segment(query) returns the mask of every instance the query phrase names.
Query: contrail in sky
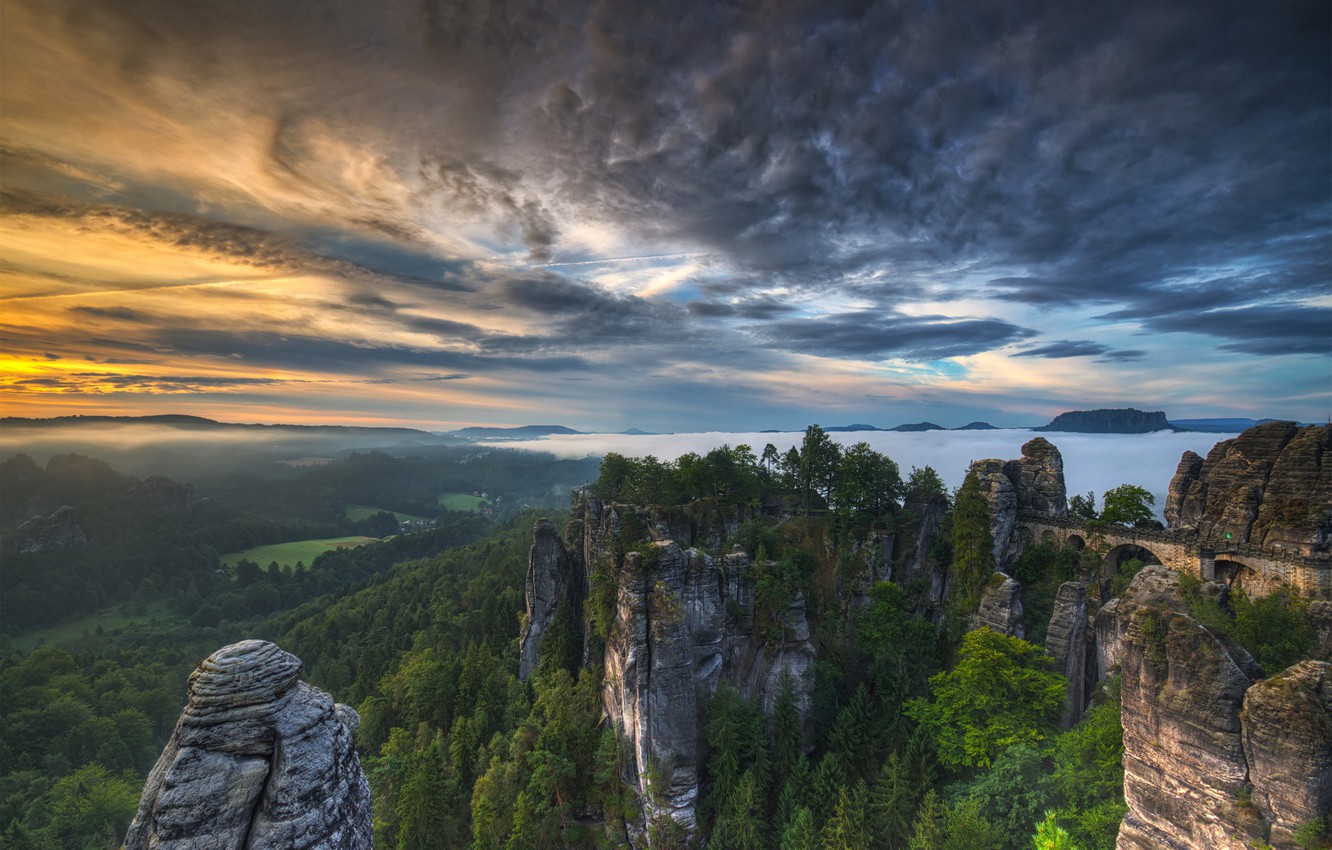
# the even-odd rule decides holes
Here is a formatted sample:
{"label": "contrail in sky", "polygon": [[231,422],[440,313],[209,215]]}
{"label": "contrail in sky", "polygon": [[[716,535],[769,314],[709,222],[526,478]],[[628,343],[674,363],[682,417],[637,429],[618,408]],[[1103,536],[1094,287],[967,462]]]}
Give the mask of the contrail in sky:
{"label": "contrail in sky", "polygon": [[535,266],[545,268],[571,266],[580,266],[613,263],[643,261],[663,259],[686,258],[708,256],[708,252],[681,252],[667,254],[611,258],[582,261],[559,262],[539,264]]}

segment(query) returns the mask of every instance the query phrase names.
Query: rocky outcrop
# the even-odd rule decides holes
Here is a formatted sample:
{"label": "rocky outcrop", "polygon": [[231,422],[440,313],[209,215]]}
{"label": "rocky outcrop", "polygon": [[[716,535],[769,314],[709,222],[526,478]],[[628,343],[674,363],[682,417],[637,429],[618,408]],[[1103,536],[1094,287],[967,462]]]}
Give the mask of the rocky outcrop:
{"label": "rocky outcrop", "polygon": [[1248,773],[1242,741],[1240,715],[1245,693],[1262,672],[1243,651],[1226,644],[1190,617],[1170,610],[1144,607],[1132,612],[1122,657],[1122,721],[1124,734],[1125,800],[1129,809],[1121,824],[1116,850],[1158,850],[1164,848],[1208,848],[1240,850],[1262,835],[1262,824],[1240,805]]}
{"label": "rocky outcrop", "polygon": [[[1281,850],[1294,850],[1294,830],[1332,807],[1332,663],[1305,660],[1272,679],[1262,680],[1262,670],[1242,648],[1190,618],[1176,573],[1157,565],[1142,569],[1124,594],[1101,609],[1096,622],[1101,664],[1122,670],[1122,723],[1124,732],[1125,800],[1130,808],[1121,825],[1117,850],[1248,850],[1262,840]],[[1225,589],[1217,582],[1202,586],[1206,596]]]}
{"label": "rocky outcrop", "polygon": [[223,647],[199,665],[189,678],[188,702],[172,736],[148,778],[137,813],[125,839],[123,850],[314,850],[358,850],[372,848],[370,793],[351,739],[359,719],[351,708],[334,702],[329,695],[299,680],[301,661],[269,642],[249,640]]}
{"label": "rocky outcrop", "polygon": [[1295,845],[1295,831],[1315,817],[1325,817],[1332,812],[1332,662],[1307,660],[1294,665],[1279,675],[1256,684],[1245,693],[1242,718],[1243,748],[1248,767],[1252,804],[1270,827],[1269,842],[1278,848]]}
{"label": "rocky outcrop", "polygon": [[1066,432],[1134,434],[1176,430],[1167,420],[1164,412],[1149,412],[1128,408],[1124,409],[1101,409],[1086,411],[1072,411],[1059,414],[1047,425],[1033,429],[1037,431],[1061,431]]}
{"label": "rocky outcrop", "polygon": [[1172,569],[1159,565],[1148,565],[1138,573],[1123,594],[1102,606],[1097,613],[1094,622],[1098,681],[1119,670],[1123,653],[1123,647],[1133,613],[1140,608],[1164,609],[1187,614],[1188,606],[1179,592],[1179,574]]}
{"label": "rocky outcrop", "polygon": [[1037,437],[1025,443],[1021,448],[1021,458],[1006,462],[1003,471],[1012,483],[1016,494],[1018,511],[1060,519],[1067,516],[1066,489],[1062,456],[1057,448],[1045,438]]}
{"label": "rocky outcrop", "polygon": [[1054,669],[1062,673],[1067,681],[1067,704],[1061,719],[1061,727],[1067,729],[1080,720],[1088,702],[1091,682],[1088,660],[1091,648],[1085,585],[1075,582],[1065,582],[1058,590],[1048,627],[1045,648],[1054,660]]}
{"label": "rocky outcrop", "polygon": [[908,494],[904,505],[906,513],[915,521],[916,535],[907,537],[901,563],[906,580],[925,578],[929,580],[929,599],[931,608],[937,611],[941,608],[945,591],[945,566],[932,556],[935,542],[938,538],[942,521],[948,510],[948,502],[946,496],[924,493]]}
{"label": "rocky outcrop", "polygon": [[1008,571],[1020,556],[1022,543],[1017,535],[1017,520],[1019,512],[1063,519],[1067,514],[1066,488],[1064,478],[1062,456],[1056,447],[1046,439],[1038,437],[1025,443],[1021,448],[1022,457],[1015,460],[986,459],[973,462],[968,474],[974,474],[988,505],[995,563],[999,569]]}
{"label": "rocky outcrop", "polygon": [[696,832],[702,747],[699,706],[726,680],[743,695],[771,710],[785,675],[790,677],[802,716],[811,704],[812,681],[808,673],[814,662],[803,598],[799,593],[771,626],[771,633],[756,636],[753,588],[747,576],[748,557],[737,551],[719,561],[696,549],[685,550],[669,540],[653,544],[646,557],[635,551],[626,555],[620,573],[615,623],[606,645],[603,702],[607,715],[627,740],[633,758],[626,776],[643,802],[645,822],[668,816],[689,833]]}
{"label": "rocky outcrop", "polygon": [[59,508],[47,517],[35,516],[17,527],[15,535],[15,548],[21,554],[38,552],[50,549],[82,546],[87,544],[87,536],[78,524],[77,511],[72,507],[67,505]]}
{"label": "rocky outcrop", "polygon": [[1024,638],[1025,630],[1023,622],[1024,610],[1022,599],[1021,585],[1014,579],[1001,572],[995,572],[985,588],[973,622],[973,628],[987,627],[1002,634],[1020,638]]}
{"label": "rocky outcrop", "polygon": [[1191,452],[1185,452],[1170,486],[1164,514],[1170,527],[1195,529],[1203,543],[1217,545],[1252,544],[1289,549],[1306,554],[1327,553],[1332,547],[1332,425],[1298,427],[1294,422],[1273,422],[1250,428],[1235,438],[1217,443],[1204,459]]}
{"label": "rocky outcrop", "polygon": [[526,579],[526,608],[520,639],[519,675],[524,681],[536,669],[543,640],[562,604],[571,629],[581,629],[584,580],[580,562],[567,551],[550,520],[542,518],[535,523]]}
{"label": "rocky outcrop", "polygon": [[181,483],[162,476],[151,476],[143,481],[132,479],[126,493],[126,497],[144,500],[169,513],[179,513],[188,510],[195,502],[192,484]]}

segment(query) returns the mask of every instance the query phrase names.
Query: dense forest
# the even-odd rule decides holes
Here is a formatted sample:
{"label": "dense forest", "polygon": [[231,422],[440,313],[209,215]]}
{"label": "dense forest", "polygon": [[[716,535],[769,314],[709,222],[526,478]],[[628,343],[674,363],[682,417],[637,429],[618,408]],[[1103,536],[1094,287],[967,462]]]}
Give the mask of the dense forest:
{"label": "dense forest", "polygon": [[[624,777],[625,741],[603,718],[601,661],[594,638],[614,611],[593,594],[583,622],[552,626],[533,676],[518,678],[527,555],[538,515],[563,526],[572,516],[547,508],[494,521],[475,514],[440,513],[433,528],[322,555],[301,573],[256,565],[219,572],[218,554],[256,540],[323,532],[317,516],[240,511],[224,495],[173,509],[140,493],[144,484],[82,456],[52,458],[43,468],[21,454],[2,465],[5,527],[11,531],[27,505],[76,504],[92,546],[3,557],[6,642],[0,672],[5,723],[0,739],[0,843],[13,848],[114,848],[124,834],[144,779],[176,721],[192,665],[220,646],[248,636],[272,640],[304,661],[304,678],[359,711],[358,749],[373,791],[376,847],[403,849],[621,847],[643,809]],[[1033,545],[1013,570],[1026,589],[1026,640],[970,627],[975,601],[994,570],[985,505],[972,478],[951,494],[929,467],[902,476],[896,463],[861,444],[842,449],[814,425],[790,452],[726,447],[669,461],[608,455],[581,496],[707,516],[745,516],[722,546],[748,552],[759,633],[797,591],[806,598],[817,657],[808,721],[801,722],[789,680],[768,713],[724,684],[701,708],[705,757],[698,830],[709,848],[1017,850],[1024,847],[1110,849],[1124,811],[1117,681],[1104,680],[1080,723],[1061,729],[1065,685],[1041,645],[1057,587],[1080,577],[1111,595],[1121,590],[1142,562],[1128,559],[1106,580],[1087,551]],[[1299,600],[1283,594],[1221,606],[1194,590],[1194,614],[1247,646],[1272,671],[1307,652],[1313,638]],[[857,551],[875,535],[906,532],[930,503],[945,510],[930,556],[950,575],[946,604],[933,605],[922,582],[875,581],[853,602]],[[419,507],[433,487],[396,489],[429,464],[369,454],[300,474],[312,497],[398,508]],[[53,646],[24,642],[41,625],[108,605],[171,605],[180,618],[152,627],[87,631]],[[507,461],[497,452],[435,477],[433,489],[501,488],[506,475],[533,485],[569,472],[550,459]],[[654,848],[686,847],[684,835],[669,817],[646,822]],[[649,529],[627,523],[617,544],[625,551],[643,549]],[[1099,520],[1092,498],[1078,506]],[[1122,511],[1121,492],[1104,500]]]}

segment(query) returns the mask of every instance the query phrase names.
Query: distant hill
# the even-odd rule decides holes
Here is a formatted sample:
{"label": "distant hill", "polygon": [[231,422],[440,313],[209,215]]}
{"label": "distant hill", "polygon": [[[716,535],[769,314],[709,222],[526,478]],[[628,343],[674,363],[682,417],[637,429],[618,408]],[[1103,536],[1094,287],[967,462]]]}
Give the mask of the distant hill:
{"label": "distant hill", "polygon": [[1032,429],[1036,431],[1055,432],[1106,433],[1133,434],[1177,430],[1167,421],[1164,411],[1149,412],[1128,408],[1124,409],[1104,409],[1066,412],[1058,415],[1049,424]]}
{"label": "distant hill", "polygon": [[474,426],[444,433],[444,436],[455,437],[472,440],[491,439],[530,439],[555,435],[576,435],[584,433],[563,426],[553,425],[531,425],[512,427],[490,427]]}
{"label": "distant hill", "polygon": [[974,421],[962,426],[951,430],[967,431],[970,430],[998,430],[998,428],[986,422],[980,421]]}
{"label": "distant hill", "polygon": [[435,436],[429,432],[413,428],[360,426],[229,423],[189,415],[109,416],[99,415],[78,415],[47,418],[0,417],[0,428],[24,428],[55,431],[113,425],[146,426],[162,426],[182,430],[210,431],[264,431],[300,435],[365,436],[372,435],[382,437],[430,439]]}
{"label": "distant hill", "polygon": [[940,430],[948,430],[936,424],[929,422],[921,422],[919,423],[903,424],[887,430],[898,432],[918,432]]}
{"label": "distant hill", "polygon": [[842,426],[833,426],[825,427],[823,430],[830,433],[837,432],[852,432],[875,431],[880,431],[885,430],[875,426],[864,424],[853,424]]}

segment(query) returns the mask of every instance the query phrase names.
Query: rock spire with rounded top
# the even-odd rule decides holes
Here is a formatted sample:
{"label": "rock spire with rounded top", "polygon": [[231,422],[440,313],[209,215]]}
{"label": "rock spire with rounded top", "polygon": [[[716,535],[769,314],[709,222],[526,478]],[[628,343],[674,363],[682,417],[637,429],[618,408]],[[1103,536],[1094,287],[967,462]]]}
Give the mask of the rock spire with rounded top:
{"label": "rock spire with rounded top", "polygon": [[146,781],[137,814],[128,831],[122,850],[369,850],[372,846],[370,793],[351,739],[359,719],[353,710],[300,680],[301,660],[264,640],[246,640],[224,647],[205,659],[189,677],[188,700],[171,738]]}

